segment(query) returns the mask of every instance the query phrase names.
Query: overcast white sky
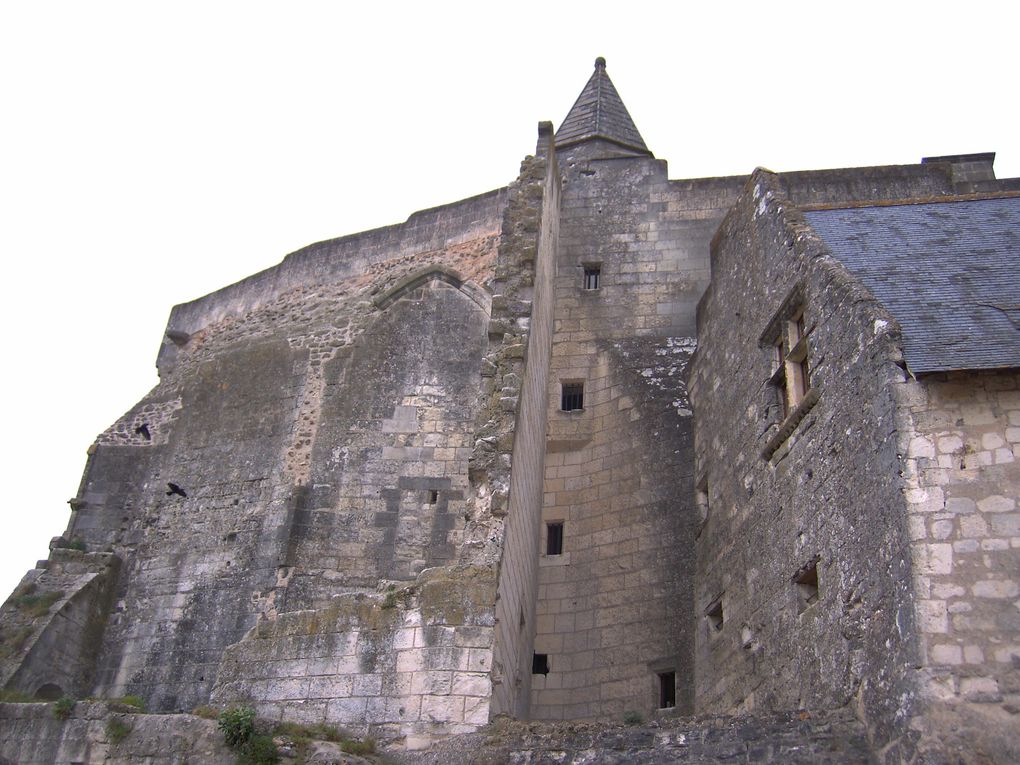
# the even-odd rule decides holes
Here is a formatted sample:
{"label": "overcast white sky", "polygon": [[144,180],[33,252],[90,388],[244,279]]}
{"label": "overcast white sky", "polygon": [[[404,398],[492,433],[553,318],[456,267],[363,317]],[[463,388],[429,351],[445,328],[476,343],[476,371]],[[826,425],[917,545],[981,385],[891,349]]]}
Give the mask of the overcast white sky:
{"label": "overcast white sky", "polygon": [[671,178],[749,173],[757,165],[783,170],[917,162],[923,156],[996,150],[998,177],[1020,176],[1015,41],[1018,13],[1009,3],[739,3],[442,3],[240,2],[32,1],[0,7],[0,243],[5,279],[0,322],[5,337],[3,435],[0,441],[0,599],[65,528],[90,442],[157,382],[154,361],[170,308],[270,266],[307,243],[401,221],[412,212],[503,186],[515,178],[521,158],[534,150],[538,120],[562,121],[600,55],[651,151],[669,161]]}

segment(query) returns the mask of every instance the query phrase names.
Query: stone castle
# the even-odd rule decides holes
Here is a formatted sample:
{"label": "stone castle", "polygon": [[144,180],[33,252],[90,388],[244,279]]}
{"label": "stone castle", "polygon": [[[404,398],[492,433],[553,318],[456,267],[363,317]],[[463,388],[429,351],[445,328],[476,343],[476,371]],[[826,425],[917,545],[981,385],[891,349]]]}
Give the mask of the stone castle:
{"label": "stone castle", "polygon": [[[151,712],[175,715],[202,705],[252,704],[264,719],[343,725],[410,751],[480,729],[496,717],[578,721],[843,710],[861,733],[864,760],[884,763],[1013,761],[1020,737],[1020,179],[996,180],[992,153],[930,158],[916,164],[673,181],[646,146],[600,60],[559,130],[540,123],[536,150],[508,187],[412,215],[405,223],[310,245],[271,268],[172,311],[157,359],[160,383],[93,444],[68,527],[0,611],[0,685],[36,699],[140,696]],[[90,738],[87,719],[54,720],[42,704],[0,704],[0,762],[113,762],[116,752]]]}

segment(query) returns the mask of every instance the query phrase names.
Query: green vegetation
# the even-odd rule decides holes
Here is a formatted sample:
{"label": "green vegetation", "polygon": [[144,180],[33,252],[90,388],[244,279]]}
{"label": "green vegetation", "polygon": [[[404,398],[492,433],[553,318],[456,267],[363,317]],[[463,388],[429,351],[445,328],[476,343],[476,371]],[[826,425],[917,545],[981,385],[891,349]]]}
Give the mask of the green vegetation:
{"label": "green vegetation", "polygon": [[31,627],[23,627],[16,630],[5,629],[0,631],[0,659],[6,658],[20,651],[23,646],[32,633]]}
{"label": "green vegetation", "polygon": [[106,733],[109,740],[112,744],[118,744],[124,740],[132,731],[132,727],[117,718],[111,718],[107,721],[106,728]]}
{"label": "green vegetation", "polygon": [[142,712],[146,711],[144,699],[136,695],[126,695],[121,697],[110,699],[108,704],[112,705],[132,708],[132,711]]}
{"label": "green vegetation", "polygon": [[374,754],[376,750],[376,745],[374,739],[369,738],[361,740],[344,740],[341,744],[341,750],[348,754],[361,755]]}
{"label": "green vegetation", "polygon": [[238,753],[238,765],[271,765],[279,761],[278,752],[271,736],[255,734],[255,709],[245,706],[230,708],[219,713],[218,724],[225,737],[225,743]]}
{"label": "green vegetation", "polygon": [[34,594],[35,588],[33,584],[31,591],[18,596],[15,601],[15,605],[20,612],[34,619],[42,616],[48,613],[51,606],[63,597],[64,593],[61,591],[53,591]]}
{"label": "green vegetation", "polygon": [[199,705],[192,710],[192,714],[201,718],[211,720],[218,720],[221,711],[217,708],[209,705]]}
{"label": "green vegetation", "polygon": [[43,701],[35,698],[23,692],[15,690],[0,690],[0,702],[17,703],[40,703]]}
{"label": "green vegetation", "polygon": [[281,722],[274,729],[274,734],[288,737],[297,745],[303,745],[313,740],[335,742],[340,742],[344,741],[344,736],[337,728],[323,724],[307,725],[289,722]]}
{"label": "green vegetation", "polygon": [[54,702],[53,712],[54,717],[61,720],[65,720],[69,718],[73,712],[76,702],[73,697],[65,696]]}
{"label": "green vegetation", "polygon": [[644,723],[644,716],[639,712],[631,710],[624,713],[623,718],[623,723],[629,726],[638,725]]}
{"label": "green vegetation", "polygon": [[84,552],[86,551],[85,541],[80,538],[76,537],[69,540],[64,540],[55,546],[59,549],[69,549]]}
{"label": "green vegetation", "polygon": [[391,609],[396,607],[397,603],[396,594],[393,592],[388,592],[385,597],[381,606],[381,608],[386,609]]}
{"label": "green vegetation", "polygon": [[250,707],[231,707],[219,713],[218,718],[218,726],[224,735],[226,744],[232,748],[239,749],[248,743],[254,735],[255,710]]}

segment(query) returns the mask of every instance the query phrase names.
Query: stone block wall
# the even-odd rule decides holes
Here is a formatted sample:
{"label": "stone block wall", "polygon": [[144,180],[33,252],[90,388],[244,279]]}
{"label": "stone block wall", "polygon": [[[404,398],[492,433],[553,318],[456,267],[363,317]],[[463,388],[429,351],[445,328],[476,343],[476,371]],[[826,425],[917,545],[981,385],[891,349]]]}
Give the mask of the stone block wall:
{"label": "stone block wall", "polygon": [[[912,672],[919,660],[914,625],[912,559],[897,447],[898,407],[892,388],[905,379],[896,326],[881,306],[836,262],[783,193],[775,175],[758,170],[718,232],[712,252],[713,283],[699,308],[699,341],[691,387],[696,419],[697,478],[703,523],[698,540],[696,682],[697,710],[717,713],[857,705],[872,740],[891,762],[911,757],[907,723],[920,707]],[[793,322],[806,339],[809,387],[800,402],[785,411],[777,384],[774,343]]]}
{"label": "stone block wall", "polygon": [[[946,705],[945,713],[968,719],[977,742],[991,751],[1020,740],[1020,453],[1020,373],[1014,370],[940,373],[908,381],[897,387],[906,425],[903,442],[906,498],[917,598],[916,619],[921,640],[924,691],[930,700]],[[959,719],[949,729],[960,728]]]}
{"label": "stone block wall", "polygon": [[314,610],[288,612],[260,623],[225,652],[211,700],[216,704],[251,703],[264,719],[334,725],[411,749],[427,747],[434,737],[473,731],[489,721],[495,591],[495,578],[492,568],[432,568],[410,585],[384,590],[376,595],[338,595],[329,606]]}
{"label": "stone block wall", "polygon": [[[552,126],[545,122],[539,126],[539,139],[535,158],[526,159],[506,210],[499,256],[498,282],[500,293],[494,297],[490,340],[493,350],[491,409],[503,408],[505,414],[492,417],[493,432],[477,443],[479,450],[473,469],[476,474],[484,468],[494,493],[506,491],[505,497],[493,497],[507,512],[499,571],[499,598],[496,604],[496,636],[493,672],[493,712],[522,717],[530,716],[531,673],[538,574],[536,540],[539,534],[546,433],[546,380],[551,352],[555,276],[560,214],[560,186],[559,171],[552,145]],[[520,352],[507,352],[516,345]]]}
{"label": "stone block wall", "polygon": [[[379,580],[412,581],[425,568],[499,559],[498,537],[468,480],[486,330],[502,196],[496,193],[418,216],[406,225],[343,240],[286,260],[277,276],[262,275],[182,308],[188,331],[172,328],[173,363],[163,363],[160,385],[101,436],[92,451],[67,535],[82,539],[89,550],[112,548],[125,562],[103,644],[94,692],[108,695],[139,694],[156,710],[187,710],[208,700],[224,649],[240,640],[258,619],[287,611],[325,607],[337,592],[374,591]],[[363,259],[343,256],[361,240],[371,243]],[[247,290],[256,281],[266,290]]]}
{"label": "stone block wall", "polygon": [[[535,653],[547,658],[547,673],[532,674],[532,716],[539,719],[620,718],[627,711],[648,713],[660,705],[659,674],[674,673],[677,705],[690,709],[692,668],[690,662],[693,547],[690,411],[686,394],[686,365],[694,346],[694,306],[708,278],[707,248],[730,183],[725,180],[678,184],[666,180],[665,164],[649,158],[604,158],[592,146],[579,145],[559,152],[564,185],[552,357],[547,385],[548,433],[541,534],[532,542],[540,551]],[[562,385],[583,383],[583,408],[561,411]],[[563,553],[548,555],[548,524],[562,527]],[[584,269],[599,268],[598,289],[585,289]]]}

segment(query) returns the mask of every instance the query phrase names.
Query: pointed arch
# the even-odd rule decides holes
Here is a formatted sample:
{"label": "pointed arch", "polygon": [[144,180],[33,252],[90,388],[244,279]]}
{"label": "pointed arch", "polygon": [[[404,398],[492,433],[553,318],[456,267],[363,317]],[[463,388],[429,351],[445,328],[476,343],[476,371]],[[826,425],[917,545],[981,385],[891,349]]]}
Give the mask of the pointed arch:
{"label": "pointed arch", "polygon": [[390,288],[373,298],[373,304],[380,310],[385,310],[405,294],[432,281],[442,281],[460,291],[488,314],[490,310],[491,299],[487,292],[475,283],[462,278],[459,273],[448,267],[441,265],[430,265],[415,271],[401,278]]}

